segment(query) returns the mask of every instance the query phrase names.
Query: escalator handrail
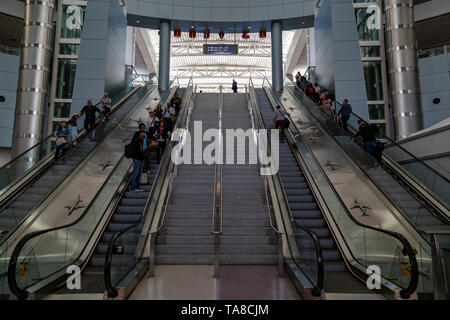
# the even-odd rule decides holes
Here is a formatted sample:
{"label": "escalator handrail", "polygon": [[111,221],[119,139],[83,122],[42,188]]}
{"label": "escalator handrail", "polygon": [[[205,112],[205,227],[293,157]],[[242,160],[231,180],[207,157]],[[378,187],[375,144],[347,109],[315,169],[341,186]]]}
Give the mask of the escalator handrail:
{"label": "escalator handrail", "polygon": [[[2,166],[0,168],[0,172],[4,168],[8,166],[15,161],[34,148],[39,145],[51,138],[54,137],[53,133],[48,136],[39,142],[29,148]],[[114,97],[116,95],[141,76],[139,74],[139,76],[130,81],[119,89],[115,90],[114,94],[110,96],[110,98]],[[83,136],[84,138],[85,130],[82,130],[78,135],[75,141],[79,141]],[[114,107],[111,111],[111,114],[115,109]]]}
{"label": "escalator handrail", "polygon": [[[418,277],[419,273],[417,260],[416,257],[416,253],[409,242],[404,236],[399,233],[392,231],[381,229],[363,224],[357,220],[349,213],[347,208],[331,182],[318,161],[307,144],[305,144],[312,156],[312,158],[316,163],[318,167],[322,172],[325,179],[328,184],[343,208],[344,208],[347,215],[355,224],[361,227],[373,230],[379,232],[384,233],[390,236],[395,238],[403,244],[404,250],[408,256],[410,262],[411,268],[411,280],[407,288],[400,290],[400,296],[405,299],[409,298],[411,294],[415,292],[418,284]],[[284,108],[284,106],[276,95],[279,105]],[[355,260],[362,265],[364,265],[356,259],[350,251],[350,252]],[[289,115],[290,122],[293,123],[291,119]],[[273,92],[273,88],[271,87],[271,91]]]}
{"label": "escalator handrail", "polygon": [[[112,298],[117,296],[117,291],[112,283],[111,275],[111,271],[112,257],[116,241],[121,236],[130,230],[138,226],[142,223],[149,205],[155,191],[154,187],[161,173],[161,166],[159,166],[153,182],[152,187],[147,198],[146,204],[142,212],[140,219],[136,222],[125,229],[120,231],[115,232],[111,238],[108,244],[108,248],[105,256],[104,271],[104,279],[105,287],[108,296]],[[167,104],[171,95],[171,91],[170,89],[166,91],[165,97],[161,99],[160,103],[162,107]],[[170,157],[170,153],[166,150],[160,163],[164,163],[166,157]],[[189,81],[187,88],[192,84],[193,80],[192,77]],[[175,80],[174,78],[170,83],[169,88],[171,87]],[[182,116],[176,121],[181,121]],[[186,110],[186,107],[181,109]]]}
{"label": "escalator handrail", "polygon": [[[322,250],[319,239],[315,233],[302,226],[298,226],[311,237],[314,243],[316,255],[317,271],[317,279],[316,283],[310,293],[314,296],[320,296],[322,292],[323,288],[324,280],[324,263]],[[290,222],[295,221],[293,218],[292,213],[288,204],[287,198],[279,173],[275,174],[277,176],[281,186],[283,196],[285,200],[284,203],[289,216]],[[256,104],[259,111],[259,115],[257,116],[257,120],[261,128],[266,128],[262,114],[262,112],[256,100]],[[287,246],[290,253],[292,257],[294,256],[291,248],[290,241],[286,239]],[[252,79],[250,77],[249,82],[249,91],[254,87]],[[270,139],[267,140],[269,151],[271,150]],[[301,268],[298,264],[295,258],[293,260],[297,266],[301,271]],[[283,218],[282,219],[284,230],[286,230],[285,222]],[[277,201],[280,205],[280,200],[277,196]],[[278,229],[274,229],[279,235]],[[285,234],[287,238],[288,236],[287,231]],[[272,219],[270,222],[272,223]],[[312,283],[314,282],[310,280]],[[269,214],[270,217],[270,211]]]}
{"label": "escalator handrail", "polygon": [[302,226],[296,221],[291,216],[291,221],[294,222],[295,226],[300,229],[309,234],[309,235],[312,239],[314,243],[316,254],[316,259],[318,271],[317,283],[311,292],[313,293],[311,294],[318,296],[320,295],[323,288],[324,282],[324,266],[323,251],[318,237],[315,233],[308,229]]}
{"label": "escalator handrail", "polygon": [[[43,230],[35,231],[27,234],[21,238],[15,247],[11,256],[8,267],[8,284],[10,289],[12,293],[20,299],[26,299],[28,294],[26,290],[20,289],[17,283],[16,278],[16,274],[17,262],[20,253],[27,242],[34,238],[43,234],[63,229],[68,228],[77,224],[88,214],[95,201],[101,194],[103,190],[107,185],[109,181],[114,175],[119,166],[116,165],[100,188],[99,190],[86,208],[81,215],[77,219],[70,223],[65,225]],[[47,278],[60,271],[66,267],[62,267],[64,268],[59,269],[51,274],[46,276]],[[126,155],[122,155],[118,162],[119,164]],[[72,261],[76,261],[79,257],[76,257],[78,258]],[[126,174],[124,180],[126,176],[128,180],[128,178]]]}

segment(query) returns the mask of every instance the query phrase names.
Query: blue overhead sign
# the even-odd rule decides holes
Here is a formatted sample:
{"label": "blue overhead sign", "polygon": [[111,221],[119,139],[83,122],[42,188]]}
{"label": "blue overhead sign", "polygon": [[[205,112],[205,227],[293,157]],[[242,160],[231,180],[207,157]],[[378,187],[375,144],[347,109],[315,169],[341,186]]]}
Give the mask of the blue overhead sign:
{"label": "blue overhead sign", "polygon": [[204,44],[203,47],[203,52],[204,54],[217,55],[237,55],[238,53],[238,45],[236,44]]}

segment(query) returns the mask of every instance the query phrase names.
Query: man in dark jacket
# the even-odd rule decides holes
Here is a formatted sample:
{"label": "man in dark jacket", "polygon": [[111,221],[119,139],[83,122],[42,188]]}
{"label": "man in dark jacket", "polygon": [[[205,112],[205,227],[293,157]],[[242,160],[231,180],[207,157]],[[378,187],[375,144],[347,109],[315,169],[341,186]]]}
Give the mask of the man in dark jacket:
{"label": "man in dark jacket", "polygon": [[338,113],[338,116],[340,116],[342,123],[342,125],[345,131],[348,131],[347,123],[349,119],[352,112],[352,109],[350,104],[348,104],[348,99],[344,99],[343,102],[343,103]]}
{"label": "man in dark jacket", "polygon": [[139,132],[138,138],[132,141],[132,147],[133,169],[131,177],[130,187],[130,191],[137,192],[142,192],[145,190],[139,189],[139,187],[144,161],[146,156],[146,148],[144,148],[145,142],[147,137],[145,132]]}
{"label": "man in dark jacket", "polygon": [[363,141],[364,148],[367,152],[367,159],[368,163],[371,168],[374,166],[374,162],[371,155],[372,155],[376,147],[376,135],[379,131],[379,128],[374,126],[369,125],[368,123],[360,119],[359,121],[358,119],[359,130],[356,135],[355,138],[357,137],[361,137]]}
{"label": "man in dark jacket", "polygon": [[[94,129],[96,118],[96,112],[100,114],[101,113],[100,109],[93,105],[91,101],[89,100],[85,106],[82,109],[80,113],[80,117],[84,114],[85,114],[84,127],[87,132],[89,132]],[[93,138],[91,135],[91,140],[93,140]]]}

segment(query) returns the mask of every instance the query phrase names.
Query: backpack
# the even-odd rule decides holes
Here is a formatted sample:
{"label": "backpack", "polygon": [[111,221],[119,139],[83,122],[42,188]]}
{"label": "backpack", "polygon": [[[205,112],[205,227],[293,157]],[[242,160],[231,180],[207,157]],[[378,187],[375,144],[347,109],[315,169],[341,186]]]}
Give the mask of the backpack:
{"label": "backpack", "polygon": [[125,157],[128,158],[132,158],[133,156],[133,142],[130,142],[132,143],[126,144],[124,150],[125,148],[124,154],[125,152]]}
{"label": "backpack", "polygon": [[311,94],[315,91],[314,90],[313,87],[308,87],[308,93]]}

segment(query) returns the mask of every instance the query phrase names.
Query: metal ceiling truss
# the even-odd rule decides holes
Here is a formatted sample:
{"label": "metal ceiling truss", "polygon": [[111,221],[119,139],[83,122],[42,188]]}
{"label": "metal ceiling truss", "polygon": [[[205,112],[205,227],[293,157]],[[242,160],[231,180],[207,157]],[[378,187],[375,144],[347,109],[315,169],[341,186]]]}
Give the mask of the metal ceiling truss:
{"label": "metal ceiling truss", "polygon": [[[271,79],[271,42],[270,33],[268,33],[266,38],[259,38],[258,33],[250,33],[250,39],[242,39],[241,34],[226,34],[223,40],[219,39],[217,34],[211,33],[210,39],[204,40],[202,32],[197,32],[197,37],[193,39],[189,37],[188,33],[182,32],[180,37],[171,37],[171,78],[177,76],[181,83],[185,83],[192,76],[196,84],[204,87],[217,89],[217,84],[229,85],[233,78],[240,83],[247,83],[250,76],[257,83],[262,82],[265,76]],[[203,44],[216,44],[214,43],[227,44],[239,44],[239,54],[231,56],[216,56],[203,54]],[[283,31],[283,44],[284,60],[292,41],[293,31]],[[155,53],[159,51],[159,37],[156,30],[148,30]]]}

